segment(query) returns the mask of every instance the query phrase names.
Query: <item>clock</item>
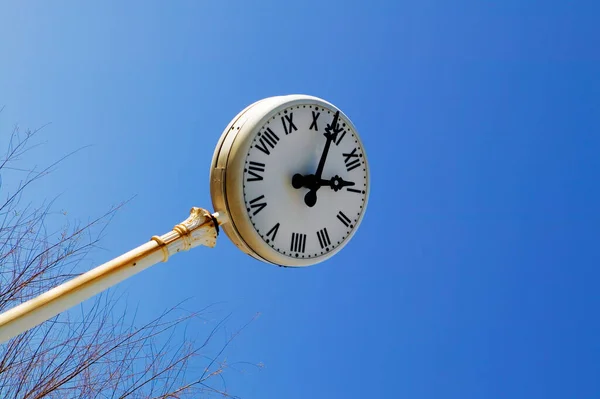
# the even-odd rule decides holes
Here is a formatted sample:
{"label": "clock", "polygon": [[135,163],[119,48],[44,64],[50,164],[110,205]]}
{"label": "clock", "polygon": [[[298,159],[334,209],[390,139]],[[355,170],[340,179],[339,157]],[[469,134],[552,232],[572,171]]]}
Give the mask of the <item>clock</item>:
{"label": "clock", "polygon": [[223,230],[236,246],[249,255],[259,260],[282,266],[298,267],[314,265],[328,259],[341,250],[355,234],[365,214],[369,195],[369,168],[365,151],[357,130],[348,117],[334,105],[317,97],[305,95],[286,95],[265,98],[250,105],[239,113],[227,126],[221,136],[214,153],[210,171],[211,197],[215,211],[225,213],[230,221],[223,225]]}

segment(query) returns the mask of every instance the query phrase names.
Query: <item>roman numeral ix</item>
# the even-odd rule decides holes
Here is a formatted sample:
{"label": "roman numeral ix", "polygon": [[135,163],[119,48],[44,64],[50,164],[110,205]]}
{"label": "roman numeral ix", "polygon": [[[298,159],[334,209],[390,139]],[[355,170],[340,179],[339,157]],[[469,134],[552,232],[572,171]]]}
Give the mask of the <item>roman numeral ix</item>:
{"label": "roman numeral ix", "polygon": [[258,202],[265,198],[264,195],[260,195],[260,196],[254,199],[249,202],[250,206],[248,210],[250,213],[251,209],[254,210],[253,215],[257,214],[263,209],[267,206],[267,202]]}
{"label": "roman numeral ix", "polygon": [[265,171],[265,165],[266,164],[257,162],[251,161],[250,161],[248,166],[246,170],[247,170],[248,175],[249,175],[247,180],[248,182],[257,181],[263,180],[263,176],[260,173]]}
{"label": "roman numeral ix", "polygon": [[290,250],[292,252],[303,253],[305,252],[306,238],[306,234],[292,233],[291,239]]}
{"label": "roman numeral ix", "polygon": [[270,155],[270,151],[269,146],[272,150],[280,139],[270,128],[267,128],[262,134],[260,138],[260,144],[256,144],[255,147],[260,150],[267,155]]}
{"label": "roman numeral ix", "polygon": [[346,216],[343,212],[339,211],[339,212],[337,215],[338,220],[347,227],[353,228],[353,226],[351,223],[351,219]]}
{"label": "roman numeral ix", "polygon": [[285,132],[286,135],[291,133],[292,131],[297,130],[297,128],[293,122],[293,113],[288,114],[290,115],[285,115],[281,117],[281,119]]}
{"label": "roman numeral ix", "polygon": [[343,153],[344,158],[344,162],[348,172],[360,166],[361,162],[359,155],[356,148],[354,148],[351,153]]}
{"label": "roman numeral ix", "polygon": [[331,242],[326,228],[323,229],[318,231],[317,235],[321,249],[325,248],[331,245]]}

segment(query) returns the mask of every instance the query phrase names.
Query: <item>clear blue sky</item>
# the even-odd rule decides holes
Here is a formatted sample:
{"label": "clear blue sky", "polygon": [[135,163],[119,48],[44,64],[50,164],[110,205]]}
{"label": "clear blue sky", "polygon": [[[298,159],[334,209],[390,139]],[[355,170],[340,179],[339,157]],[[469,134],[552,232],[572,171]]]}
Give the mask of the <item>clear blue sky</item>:
{"label": "clear blue sky", "polygon": [[63,194],[57,204],[77,220],[99,215],[114,203],[138,195],[114,220],[94,261],[98,264],[161,234],[186,217],[190,206],[211,207],[208,180],[210,158],[223,128],[237,112],[255,100],[278,94],[303,93],[322,97],[339,106],[354,121],[363,139],[371,165],[372,189],[366,217],[354,240],[335,258],[317,267],[293,271],[262,264],[236,250],[223,234],[215,249],[198,248],[144,272],[122,286],[142,317],[149,317],[185,298],[193,297],[190,307],[197,309],[217,301],[223,315],[232,312],[231,331],[260,311],[261,315],[235,342],[228,354],[230,359],[265,363],[263,371],[231,376],[230,390],[246,398],[275,399],[338,398],[591,398],[600,396],[599,247],[600,203],[600,4],[596,1],[347,1],[197,1],[10,2],[0,6],[0,103],[6,107],[0,116],[2,135],[15,123],[32,128],[51,122],[44,134],[49,143],[36,163],[45,164],[82,145],[94,145],[70,159],[31,194],[40,198]]}

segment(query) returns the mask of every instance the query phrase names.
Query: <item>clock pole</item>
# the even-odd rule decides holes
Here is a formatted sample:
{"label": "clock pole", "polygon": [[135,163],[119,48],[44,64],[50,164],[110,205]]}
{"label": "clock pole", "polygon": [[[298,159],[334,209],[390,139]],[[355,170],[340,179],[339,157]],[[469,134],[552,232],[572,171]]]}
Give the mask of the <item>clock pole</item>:
{"label": "clock pole", "polygon": [[161,236],[153,236],[150,241],[62,284],[28,301],[16,306],[0,315],[0,343],[3,343],[19,334],[28,330],[72,307],[157,263],[166,262],[171,255],[202,245],[211,248],[215,246],[220,224],[227,223],[227,217],[222,213],[216,213],[212,214],[208,211],[200,208],[192,208],[189,217],[184,221],[177,225],[169,232]]}
{"label": "clock pole", "polygon": [[[249,105],[230,122],[223,132],[214,152],[210,176],[211,200],[216,211],[227,209],[227,213],[212,213],[200,208],[192,208],[190,216],[163,236],[153,236],[150,241],[126,253],[5,312],[0,315],[0,344],[159,262],[166,262],[171,255],[200,245],[215,247],[220,224],[228,236],[244,252],[259,260],[282,266],[304,267],[316,264],[331,257],[347,244],[363,218],[369,193],[369,175],[366,155],[358,134],[349,119],[332,104],[313,96],[301,95],[268,97]],[[304,197],[304,205],[314,207],[317,201],[317,191],[327,186],[336,193],[346,187],[339,200],[330,200],[326,194],[321,201],[331,210],[330,231],[322,224],[326,222],[317,217],[299,219],[290,224],[286,238],[280,233],[277,246],[273,244],[280,225],[275,219],[260,228],[267,232],[265,238],[252,220],[259,212],[288,215],[298,210],[288,196],[273,186],[284,180],[295,189],[309,188]],[[291,176],[283,176],[284,168],[271,168],[267,174],[264,156],[268,156],[281,150],[275,158],[288,160],[298,173]],[[314,163],[312,153],[297,152],[296,148],[323,148],[315,174],[303,174],[307,165]],[[317,118],[324,112],[335,115],[325,128],[326,141],[323,146]],[[322,174],[331,151],[338,159],[333,164],[333,177],[323,178]],[[348,181],[339,176],[361,167],[363,173],[353,172]],[[254,183],[246,188],[245,182],[263,182],[269,178],[273,182],[262,186]],[[316,234],[318,241],[313,238],[307,248],[307,233],[311,231]],[[267,196],[273,210],[262,211],[267,205]],[[304,126],[304,134],[292,133]],[[296,111],[296,123],[292,118]]]}

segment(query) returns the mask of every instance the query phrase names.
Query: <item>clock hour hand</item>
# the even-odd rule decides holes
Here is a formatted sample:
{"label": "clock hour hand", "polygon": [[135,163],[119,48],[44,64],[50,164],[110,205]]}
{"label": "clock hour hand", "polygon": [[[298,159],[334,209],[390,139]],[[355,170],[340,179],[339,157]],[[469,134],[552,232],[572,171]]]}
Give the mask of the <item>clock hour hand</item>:
{"label": "clock hour hand", "polygon": [[354,182],[346,181],[344,179],[337,175],[328,180],[326,179],[317,179],[315,175],[307,175],[295,174],[292,179],[292,184],[294,188],[298,189],[303,188],[309,188],[312,192],[323,186],[327,186],[331,188],[337,192],[344,187],[353,186],[356,184]]}
{"label": "clock hour hand", "polygon": [[343,188],[343,187],[354,186],[355,184],[354,182],[346,181],[337,175],[328,180],[321,179],[320,178],[318,182],[320,186],[328,186],[330,187],[336,192]]}

